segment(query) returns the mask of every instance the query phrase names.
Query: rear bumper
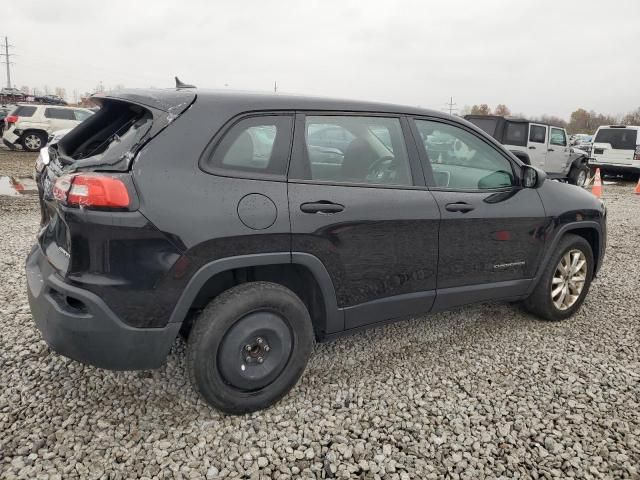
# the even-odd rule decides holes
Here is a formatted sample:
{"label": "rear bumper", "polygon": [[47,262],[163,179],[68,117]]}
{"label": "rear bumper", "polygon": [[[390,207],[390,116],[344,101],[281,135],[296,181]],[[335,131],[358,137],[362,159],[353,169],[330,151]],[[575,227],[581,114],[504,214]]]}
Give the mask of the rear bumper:
{"label": "rear bumper", "polygon": [[3,141],[6,145],[12,145],[16,144],[19,140],[20,138],[21,137],[13,133],[13,129],[9,130],[5,130],[2,137]]}
{"label": "rear bumper", "polygon": [[26,266],[28,297],[34,320],[44,339],[51,348],[58,353],[78,361],[99,367],[114,370],[134,370],[156,368],[161,366],[180,329],[180,323],[169,323],[165,328],[135,328],[123,323],[99,297],[92,293],[68,284],[61,279],[53,270],[37,244],[28,256]]}
{"label": "rear bumper", "polygon": [[600,162],[591,158],[588,163],[589,167],[596,168],[600,168],[601,171],[613,173],[635,173],[640,174],[640,164],[635,165],[623,164],[616,164]]}

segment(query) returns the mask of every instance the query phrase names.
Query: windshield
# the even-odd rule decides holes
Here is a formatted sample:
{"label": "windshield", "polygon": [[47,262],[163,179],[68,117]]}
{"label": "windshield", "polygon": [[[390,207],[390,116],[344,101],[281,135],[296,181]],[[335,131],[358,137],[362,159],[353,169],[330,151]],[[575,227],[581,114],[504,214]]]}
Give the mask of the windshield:
{"label": "windshield", "polygon": [[597,134],[594,143],[609,143],[613,149],[634,150],[636,149],[637,141],[637,130],[628,128],[601,128]]}

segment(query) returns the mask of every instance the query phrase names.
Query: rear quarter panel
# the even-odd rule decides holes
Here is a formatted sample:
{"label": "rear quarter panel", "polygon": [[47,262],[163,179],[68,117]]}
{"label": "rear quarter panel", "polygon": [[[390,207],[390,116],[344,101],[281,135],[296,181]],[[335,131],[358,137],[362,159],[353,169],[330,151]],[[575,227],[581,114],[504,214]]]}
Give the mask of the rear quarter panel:
{"label": "rear quarter panel", "polygon": [[[210,104],[199,105],[197,100],[189,109],[162,132],[140,152],[132,167],[132,174],[140,200],[140,212],[157,228],[164,233],[183,254],[156,288],[171,297],[169,303],[174,305],[188,281],[198,269],[207,263],[221,258],[249,254],[279,252],[290,252],[290,228],[286,181],[253,180],[212,175],[201,170],[198,165],[200,156],[214,135],[236,112],[224,108],[212,109]],[[247,227],[238,217],[238,203],[249,194],[259,194],[270,198],[277,210],[272,226],[258,230]]]}

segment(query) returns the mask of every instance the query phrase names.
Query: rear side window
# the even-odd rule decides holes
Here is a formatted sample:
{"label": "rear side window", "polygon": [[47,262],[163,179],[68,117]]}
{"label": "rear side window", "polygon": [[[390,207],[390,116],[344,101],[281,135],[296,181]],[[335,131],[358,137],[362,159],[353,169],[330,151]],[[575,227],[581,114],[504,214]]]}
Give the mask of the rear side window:
{"label": "rear side window", "polygon": [[601,128],[598,132],[593,143],[609,143],[613,149],[634,150],[636,149],[637,141],[637,130],[628,128]]}
{"label": "rear side window", "polygon": [[36,107],[34,106],[18,106],[13,112],[12,114],[17,116],[24,117],[32,117],[36,111]]}
{"label": "rear side window", "polygon": [[508,145],[523,146],[527,145],[527,123],[521,123],[507,122],[506,124],[504,138],[504,143]]}
{"label": "rear side window", "polygon": [[45,108],[45,117],[52,119],[71,120],[75,120],[74,112],[72,109],[50,108]]}
{"label": "rear side window", "polygon": [[260,115],[241,119],[228,130],[218,142],[211,156],[202,166],[204,170],[213,173],[230,174],[234,172],[242,174],[253,174],[273,176],[285,178],[290,150],[290,144],[293,120],[291,115]]}
{"label": "rear side window", "polygon": [[546,143],[546,127],[538,125],[531,125],[530,130],[529,141],[536,143],[542,143],[542,144]]}

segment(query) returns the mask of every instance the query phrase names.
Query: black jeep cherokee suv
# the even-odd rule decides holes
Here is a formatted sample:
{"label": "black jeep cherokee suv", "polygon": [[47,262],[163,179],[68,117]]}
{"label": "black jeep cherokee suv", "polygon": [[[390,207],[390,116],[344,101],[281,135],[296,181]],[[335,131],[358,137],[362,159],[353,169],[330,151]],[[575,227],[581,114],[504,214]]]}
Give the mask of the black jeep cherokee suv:
{"label": "black jeep cherokee suv", "polygon": [[29,299],[35,322],[49,345],[63,355],[107,369],[144,369],[160,367],[180,330],[188,337],[188,366],[193,384],[208,403],[233,414],[266,407],[284,396],[302,374],[315,341],[391,320],[488,300],[522,300],[528,309],[544,319],[557,320],[571,316],[581,305],[604,256],[606,234],[604,204],[583,189],[545,179],[544,173],[522,163],[492,138],[468,122],[437,112],[401,106],[289,96],[173,90],[128,90],[96,96],[102,109],[49,149],[50,163],[40,176],[43,225],[26,265]]}

